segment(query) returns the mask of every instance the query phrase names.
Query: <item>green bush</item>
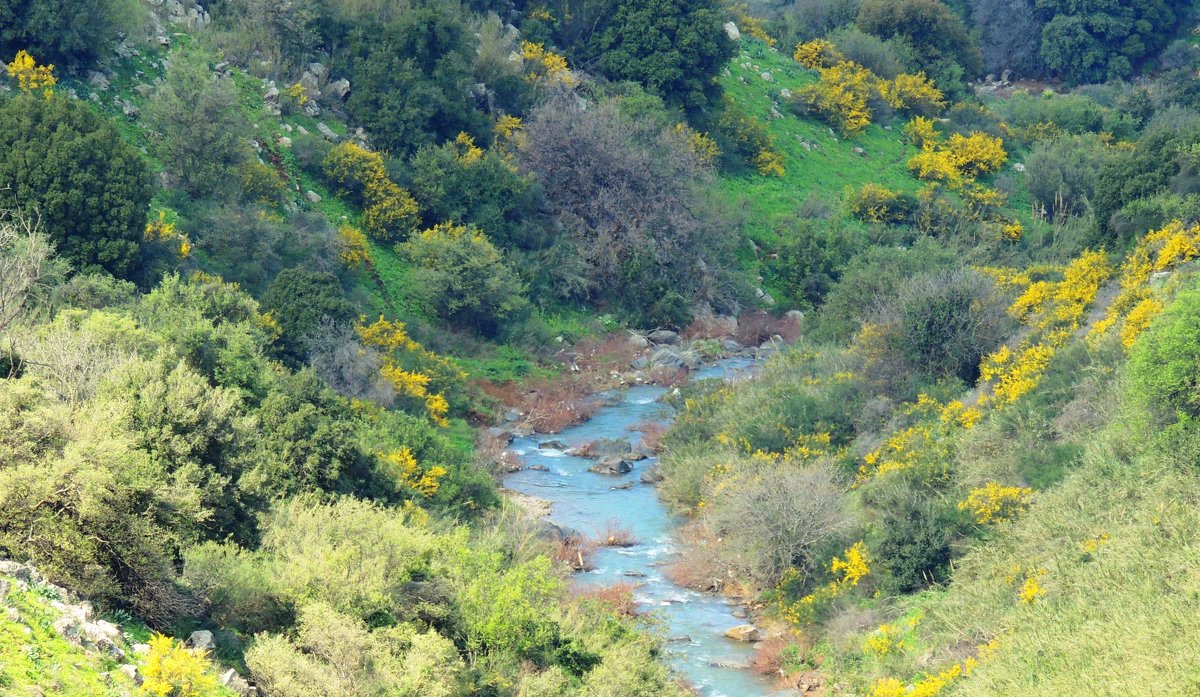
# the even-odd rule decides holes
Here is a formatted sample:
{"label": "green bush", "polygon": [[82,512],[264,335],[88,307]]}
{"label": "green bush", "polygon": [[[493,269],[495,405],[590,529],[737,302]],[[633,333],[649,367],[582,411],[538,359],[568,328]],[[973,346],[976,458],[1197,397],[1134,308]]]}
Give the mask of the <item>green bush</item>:
{"label": "green bush", "polygon": [[509,322],[527,310],[528,302],[524,296],[525,286],[505,263],[501,254],[484,234],[475,229],[451,224],[442,224],[425,231],[398,247],[418,267],[417,276],[425,302],[434,308],[438,316],[458,326],[472,329],[493,337]]}
{"label": "green bush", "polygon": [[0,0],[0,63],[6,63],[20,50],[28,50],[43,63],[85,64],[104,53],[122,32],[132,33],[140,29],[140,15],[145,11],[139,3],[128,0],[40,0],[36,3],[25,0]]}
{"label": "green bush", "polygon": [[486,231],[490,239],[503,248],[517,247],[532,248],[543,242],[533,221],[538,207],[538,196],[531,178],[514,171],[501,155],[491,149],[478,157],[464,156],[457,145],[448,143],[438,147],[426,147],[416,153],[412,159],[411,188],[413,195],[420,203],[422,217],[427,228],[439,223],[452,222],[473,226]]}
{"label": "green bush", "polygon": [[668,103],[690,110],[700,110],[716,102],[720,91],[715,77],[735,52],[734,43],[721,31],[722,17],[717,4],[711,0],[655,0],[649,3],[632,0],[617,0],[607,16],[601,16],[602,26],[594,30],[582,59],[585,64],[595,62],[600,72],[612,80],[628,80],[638,82],[660,95]]}
{"label": "green bush", "polygon": [[237,192],[238,168],[250,155],[249,146],[241,137],[249,129],[239,108],[237,93],[230,80],[213,74],[207,63],[207,56],[196,51],[184,51],[173,54],[168,63],[165,82],[154,95],[146,113],[147,121],[160,135],[157,148],[171,175],[177,179],[185,190],[194,197],[206,197]]}
{"label": "green bush", "polygon": [[31,94],[0,100],[0,209],[22,209],[37,214],[60,255],[79,271],[103,270],[123,279],[133,276],[153,187],[140,154],[123,140],[117,130],[84,102],[59,95],[46,99]]}
{"label": "green bush", "polygon": [[1171,423],[1181,419],[1193,420],[1200,416],[1200,326],[1194,321],[1200,308],[1200,289],[1193,287],[1180,293],[1136,342],[1130,352],[1129,363],[1129,378],[1134,395],[1159,423]]}
{"label": "green bush", "polygon": [[1025,160],[1027,187],[1035,203],[1043,209],[1052,218],[1068,215],[1079,215],[1087,211],[1094,196],[1094,190],[1097,173],[1107,154],[1105,145],[1096,137],[1062,136],[1055,139],[1036,143]]}
{"label": "green bush", "polygon": [[335,326],[352,322],[358,315],[355,309],[345,298],[338,278],[327,272],[314,272],[299,267],[282,271],[271,283],[262,299],[263,307],[278,324],[283,332],[278,344],[280,354],[294,365],[302,365],[307,359],[312,340],[324,322]]}

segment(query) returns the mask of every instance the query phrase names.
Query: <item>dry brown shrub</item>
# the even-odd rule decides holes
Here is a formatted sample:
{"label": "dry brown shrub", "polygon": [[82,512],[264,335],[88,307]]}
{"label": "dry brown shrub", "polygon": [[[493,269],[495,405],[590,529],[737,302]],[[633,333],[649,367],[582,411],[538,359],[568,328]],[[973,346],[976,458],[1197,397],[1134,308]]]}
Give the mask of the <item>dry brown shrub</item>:
{"label": "dry brown shrub", "polygon": [[623,548],[635,546],[639,543],[629,527],[620,525],[618,521],[610,520],[606,522],[604,529],[597,537],[596,544],[602,547],[619,547]]}
{"label": "dry brown shrub", "polygon": [[604,587],[593,587],[581,588],[576,591],[577,598],[594,600],[608,607],[613,614],[632,617],[639,615],[638,605],[633,595],[638,585],[633,583],[622,582]]}
{"label": "dry brown shrub", "polygon": [[566,564],[575,571],[588,571],[594,568],[592,557],[595,550],[595,544],[582,535],[572,533],[561,540],[550,557],[554,560]]}
{"label": "dry brown shrub", "polygon": [[758,346],[775,336],[781,337],[785,342],[790,343],[794,342],[800,338],[802,331],[801,321],[793,317],[781,316],[774,316],[762,311],[742,315],[739,319],[738,333],[735,338],[739,343],[749,346]]}
{"label": "dry brown shrub", "polygon": [[680,528],[676,534],[682,549],[678,559],[664,568],[664,573],[672,582],[682,586],[698,590],[717,592],[722,591],[726,585],[736,580],[722,560],[717,548],[719,544],[716,537],[701,522],[692,522]]}

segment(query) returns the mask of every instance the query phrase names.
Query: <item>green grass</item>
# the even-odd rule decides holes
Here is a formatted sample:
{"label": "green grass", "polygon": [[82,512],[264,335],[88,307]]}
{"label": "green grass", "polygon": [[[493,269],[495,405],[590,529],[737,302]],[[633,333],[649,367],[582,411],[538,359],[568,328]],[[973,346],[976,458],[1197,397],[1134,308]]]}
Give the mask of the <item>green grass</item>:
{"label": "green grass", "polygon": [[[789,55],[769,49],[759,41],[743,40],[742,50],[728,66],[729,74],[720,78],[724,90],[744,112],[767,125],[776,147],[784,157],[786,172],[785,177],[765,177],[752,172],[741,176],[722,176],[720,192],[745,213],[747,221],[745,231],[758,243],[775,240],[775,228],[789,221],[811,193],[839,208],[846,187],[857,189],[867,183],[876,183],[897,191],[915,192],[921,184],[908,173],[907,162],[916,149],[905,142],[897,127],[891,131],[874,124],[849,140],[817,120],[799,117],[790,112],[780,93],[785,88],[794,94],[802,87],[816,83],[816,74],[796,64]],[[782,118],[772,118],[773,103],[777,103]],[[761,77],[762,72],[770,72],[772,79],[769,83]],[[863,148],[864,155],[856,154],[854,148]],[[810,150],[802,146],[805,142],[814,147]]]}

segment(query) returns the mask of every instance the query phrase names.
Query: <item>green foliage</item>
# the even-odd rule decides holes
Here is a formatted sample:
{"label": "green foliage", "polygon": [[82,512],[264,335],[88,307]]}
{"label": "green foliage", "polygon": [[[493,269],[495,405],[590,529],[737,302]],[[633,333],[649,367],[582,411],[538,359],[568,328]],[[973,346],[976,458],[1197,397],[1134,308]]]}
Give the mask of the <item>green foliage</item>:
{"label": "green foliage", "polygon": [[1192,421],[1200,414],[1200,331],[1194,320],[1195,314],[1200,307],[1200,291],[1193,288],[1178,294],[1173,302],[1138,339],[1130,353],[1129,376],[1132,390],[1139,402],[1159,423],[1170,423],[1177,420]]}
{"label": "green foliage", "polygon": [[[1150,125],[1132,151],[1115,153],[1105,161],[1096,178],[1094,206],[1098,239],[1111,240],[1119,231],[1113,228],[1113,217],[1122,207],[1136,200],[1162,192],[1171,184],[1173,178],[1180,170],[1178,154],[1183,146],[1195,140],[1200,130],[1200,121],[1190,117],[1177,125],[1167,122]],[[1130,241],[1129,236],[1121,236],[1121,243]],[[1184,190],[1175,193],[1194,193],[1194,191]]]}
{"label": "green foliage", "polygon": [[525,289],[519,278],[507,267],[501,254],[485,235],[477,230],[451,224],[442,224],[421,233],[402,245],[403,252],[418,268],[417,274],[426,302],[435,309],[438,316],[458,326],[474,329],[486,335],[495,335],[504,324],[518,317],[529,306],[523,295]]}
{"label": "green foliage", "polygon": [[1046,64],[1060,75],[1073,83],[1096,82],[1129,77],[1135,68],[1154,55],[1165,45],[1180,18],[1175,6],[1164,0],[1137,0],[1117,4],[1093,2],[1078,3],[1065,0],[1036,0],[1039,12],[1049,18],[1042,30],[1041,55]]}
{"label": "green foliage", "polygon": [[891,393],[909,399],[916,398],[917,386],[949,379],[973,384],[978,377],[981,360],[1000,345],[1011,329],[1004,302],[997,295],[991,282],[975,272],[964,270],[949,270],[914,276],[904,280],[891,295],[879,299],[868,316],[869,329],[860,333],[860,348],[865,362],[864,371],[870,381],[882,386]]}
{"label": "green foliage", "polygon": [[899,38],[911,46],[919,67],[946,93],[956,93],[962,90],[961,78],[974,78],[982,69],[982,57],[976,40],[971,34],[960,16],[939,0],[863,0],[857,19],[858,26],[864,31],[884,39]]}
{"label": "green foliage", "polygon": [[865,247],[865,240],[862,234],[834,221],[814,220],[803,220],[781,237],[785,240],[768,267],[773,277],[773,285],[784,291],[786,298],[799,307],[816,308],[840,277],[843,267]]}
{"label": "green foliage", "polygon": [[721,14],[713,0],[655,0],[648,2],[617,0],[610,16],[604,18],[604,26],[596,30],[586,50],[589,58],[595,61],[600,71],[610,79],[636,81],[653,90],[669,103],[690,110],[699,110],[714,103],[719,92],[713,79],[735,52],[734,46],[721,29]]}
{"label": "green foliage", "polygon": [[1033,95],[1021,92],[995,105],[993,111],[1013,126],[1024,128],[1034,127],[1040,124],[1052,123],[1057,129],[1071,134],[1098,133],[1102,127],[1105,112],[1097,102],[1082,94],[1046,95]]}
{"label": "green foliage", "polygon": [[1062,136],[1053,140],[1038,142],[1025,159],[1027,186],[1033,201],[1053,217],[1064,215],[1079,215],[1087,210],[1093,197],[1097,173],[1106,157],[1106,148],[1097,137]]}
{"label": "green foliage", "polygon": [[841,280],[834,286],[817,316],[817,331],[818,335],[846,339],[855,332],[866,313],[879,299],[894,296],[898,288],[906,279],[919,274],[949,267],[956,258],[952,252],[928,239],[920,239],[912,248],[873,247],[851,261],[843,272]]}
{"label": "green foliage", "polygon": [[143,10],[137,3],[124,0],[47,0],[36,2],[21,0],[0,0],[0,56],[6,62],[20,50],[28,50],[45,62],[83,64],[106,51],[121,32],[140,29],[137,18]]}
{"label": "green foliage", "polygon": [[313,272],[300,267],[281,271],[271,283],[263,297],[263,307],[278,324],[283,332],[279,342],[279,353],[294,364],[301,364],[306,361],[313,338],[320,329],[323,322],[335,326],[351,322],[358,315],[354,307],[345,299],[338,278],[327,272]]}
{"label": "green foliage", "polygon": [[31,94],[0,100],[0,205],[0,209],[24,209],[28,215],[36,215],[63,258],[79,271],[103,270],[125,279],[133,275],[151,193],[151,184],[141,155],[121,139],[117,131],[83,102],[56,95],[46,99]]}
{"label": "green foliage", "polygon": [[148,122],[161,135],[156,146],[162,160],[168,165],[170,173],[190,195],[200,198],[235,192],[239,177],[235,171],[249,156],[249,148],[240,135],[246,131],[246,123],[237,105],[237,95],[229,80],[213,74],[209,68],[206,55],[196,52],[176,52],[169,61],[165,82],[155,95],[147,111]]}
{"label": "green foliage", "polygon": [[518,247],[531,249],[543,242],[533,220],[539,203],[538,194],[530,177],[516,172],[503,156],[491,149],[479,157],[465,157],[457,144],[448,143],[441,146],[424,148],[416,153],[412,160],[411,188],[415,197],[420,203],[423,220],[428,228],[440,223],[455,222],[484,230],[493,241],[502,248]]}
{"label": "green foliage", "polygon": [[872,555],[886,571],[885,587],[893,593],[911,593],[946,581],[950,575],[951,549],[950,544],[954,537],[954,517],[942,498],[919,490],[908,481],[889,481],[876,488],[883,490],[869,493],[872,506],[880,511],[879,529],[882,537],[872,547]]}
{"label": "green foliage", "polygon": [[346,106],[352,118],[370,130],[376,142],[396,156],[407,156],[422,146],[451,139],[460,131],[477,132],[483,130],[483,118],[468,101],[473,49],[466,20],[454,5],[431,1],[419,3],[389,21],[367,24],[352,30],[348,37],[348,54],[342,63],[348,78],[355,87]]}

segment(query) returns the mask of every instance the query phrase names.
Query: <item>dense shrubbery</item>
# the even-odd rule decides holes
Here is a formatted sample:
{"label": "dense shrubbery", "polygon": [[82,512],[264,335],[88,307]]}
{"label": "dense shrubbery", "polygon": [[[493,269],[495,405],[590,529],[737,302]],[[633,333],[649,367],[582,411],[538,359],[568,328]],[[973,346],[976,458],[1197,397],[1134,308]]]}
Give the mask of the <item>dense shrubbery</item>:
{"label": "dense shrubbery", "polygon": [[23,209],[27,215],[37,217],[64,259],[80,271],[103,270],[125,279],[133,276],[152,190],[146,167],[138,151],[122,140],[116,129],[85,104],[63,96],[24,95],[0,100],[0,204],[0,209]]}
{"label": "dense shrubbery", "polygon": [[587,265],[585,281],[588,295],[600,301],[612,302],[642,323],[685,326],[695,305],[707,302],[722,310],[737,309],[739,299],[716,281],[724,271],[722,253],[730,236],[717,212],[709,209],[697,188],[709,177],[707,164],[678,132],[631,120],[609,102],[581,111],[563,102],[551,102],[537,110],[529,121],[521,160],[540,182],[563,232],[557,244],[571,247]]}
{"label": "dense shrubbery", "polygon": [[6,59],[20,50],[27,49],[48,61],[70,64],[82,64],[99,56],[115,42],[119,33],[140,27],[142,7],[138,3],[127,0],[47,0],[34,3],[23,0],[1,0],[0,5],[0,55]]}

